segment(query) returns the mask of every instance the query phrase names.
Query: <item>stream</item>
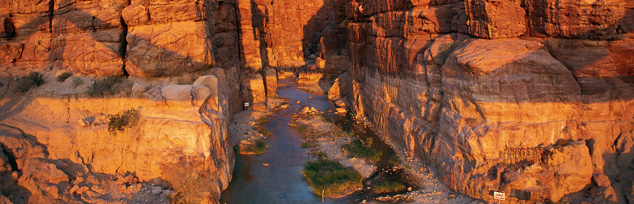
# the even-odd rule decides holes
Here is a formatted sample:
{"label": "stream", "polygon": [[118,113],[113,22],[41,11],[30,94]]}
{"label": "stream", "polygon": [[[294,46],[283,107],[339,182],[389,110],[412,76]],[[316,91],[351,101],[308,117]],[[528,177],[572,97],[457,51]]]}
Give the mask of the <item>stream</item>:
{"label": "stream", "polygon": [[[276,111],[271,117],[265,127],[273,134],[265,140],[270,145],[264,154],[255,156],[251,155],[237,155],[233,178],[228,187],[222,194],[220,203],[234,204],[251,203],[322,203],[322,198],[311,191],[305,181],[301,172],[306,161],[315,159],[308,154],[308,149],[301,148],[303,135],[289,126],[293,114],[299,112],[303,106],[308,105],[324,112],[335,109],[334,105],[329,101],[325,95],[319,96],[300,90],[294,78],[279,81],[278,96],[284,98],[288,98],[290,107],[280,111]],[[377,163],[378,169],[384,169],[392,167],[386,162],[382,162],[395,155],[394,151],[367,128],[358,127],[342,116],[334,119],[345,128],[351,129],[361,138],[373,137],[374,142],[372,147],[383,153],[381,161]],[[368,199],[372,196],[369,192],[361,191],[339,199],[326,198],[324,203],[357,203],[361,200]],[[298,105],[296,101],[302,101]],[[269,166],[264,166],[265,162]]]}

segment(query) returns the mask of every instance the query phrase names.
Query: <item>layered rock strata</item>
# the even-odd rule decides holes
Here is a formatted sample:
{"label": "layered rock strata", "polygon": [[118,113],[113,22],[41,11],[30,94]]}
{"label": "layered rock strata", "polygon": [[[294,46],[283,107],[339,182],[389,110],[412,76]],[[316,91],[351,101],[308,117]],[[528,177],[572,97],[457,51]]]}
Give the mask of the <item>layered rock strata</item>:
{"label": "layered rock strata", "polygon": [[[13,127],[23,130],[24,134],[32,135],[29,140],[46,148],[47,159],[85,167],[87,172],[113,175],[131,172],[142,181],[149,182],[165,181],[160,184],[177,189],[184,188],[180,185],[203,185],[187,179],[191,172],[197,172],[206,189],[199,189],[208,193],[207,199],[211,202],[217,201],[222,191],[227,187],[230,180],[234,163],[234,154],[228,132],[229,122],[232,116],[230,104],[232,90],[229,83],[218,83],[225,81],[235,81],[237,70],[215,68],[211,75],[201,77],[191,85],[160,85],[161,81],[134,82],[132,86],[126,86],[124,81],[122,91],[111,97],[79,97],[83,91],[80,87],[71,89],[69,93],[60,96],[56,91],[62,87],[68,87],[72,79],[68,83],[54,82],[48,77],[49,82],[39,88],[47,92],[43,96],[9,97],[2,100],[2,125]],[[120,131],[113,131],[110,127],[110,117],[131,109],[139,110],[139,119],[136,125]],[[18,163],[17,168],[25,172],[31,167]],[[9,152],[18,152],[23,150],[4,145]],[[68,195],[68,189],[59,189],[60,195]],[[72,179],[77,175],[63,175]],[[26,185],[18,180],[17,185]],[[132,99],[126,95],[136,95]]]}
{"label": "layered rock strata", "polygon": [[[631,164],[632,145],[628,142],[634,128],[633,113],[629,107],[634,107],[631,60],[634,56],[630,45],[634,42],[630,22],[632,10],[627,1],[584,2],[580,1],[520,1],[457,0],[449,1],[352,1],[348,7],[350,22],[348,26],[352,81],[338,92],[348,95],[357,118],[367,118],[387,140],[392,141],[410,157],[416,157],[435,166],[441,176],[454,175],[456,190],[476,198],[494,202],[491,191],[503,191],[515,199],[529,199],[533,201],[559,201],[564,195],[592,187],[592,173],[606,173],[614,188],[631,188],[631,181],[624,179],[633,172],[622,164]],[[625,196],[617,190],[618,200],[625,200]]]}

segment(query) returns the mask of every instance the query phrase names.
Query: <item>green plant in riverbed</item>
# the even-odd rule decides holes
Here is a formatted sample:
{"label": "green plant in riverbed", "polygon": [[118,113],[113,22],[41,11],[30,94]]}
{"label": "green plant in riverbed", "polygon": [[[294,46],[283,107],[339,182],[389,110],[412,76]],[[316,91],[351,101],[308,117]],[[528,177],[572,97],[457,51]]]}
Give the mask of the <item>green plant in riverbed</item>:
{"label": "green plant in riverbed", "polygon": [[246,147],[242,148],[241,153],[246,154],[259,155],[265,153],[266,149],[270,146],[263,140],[257,140],[250,144],[247,144]]}
{"label": "green plant in riverbed", "polygon": [[305,164],[302,172],[307,181],[308,184],[314,193],[323,197],[334,195],[341,195],[352,190],[362,187],[362,177],[357,171],[350,167],[344,167],[338,162],[323,159],[319,159],[314,161],[310,161]]}
{"label": "green plant in riverbed", "polygon": [[374,193],[391,193],[400,191],[405,190],[406,187],[401,183],[396,181],[387,181],[380,179],[375,181],[371,183],[371,188]]}
{"label": "green plant in riverbed", "polygon": [[356,157],[365,158],[375,162],[380,160],[382,154],[371,147],[372,143],[372,140],[373,139],[369,138],[364,140],[358,139],[356,139],[351,142],[347,144],[342,145],[342,148],[348,152],[349,156],[354,157]]}
{"label": "green plant in riverbed", "polygon": [[271,136],[272,134],[269,130],[265,128],[265,124],[268,123],[268,117],[266,116],[262,116],[256,120],[255,130],[263,135],[267,137]]}

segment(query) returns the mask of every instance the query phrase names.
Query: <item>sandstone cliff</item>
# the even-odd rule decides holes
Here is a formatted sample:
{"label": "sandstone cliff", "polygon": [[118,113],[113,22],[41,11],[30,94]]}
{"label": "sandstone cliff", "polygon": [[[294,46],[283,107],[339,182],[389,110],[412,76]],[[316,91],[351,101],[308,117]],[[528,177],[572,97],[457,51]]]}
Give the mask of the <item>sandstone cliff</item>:
{"label": "sandstone cliff", "polygon": [[[232,91],[227,83],[218,83],[236,77],[235,69],[224,70],[216,67],[210,75],[201,77],[191,85],[175,85],[155,80],[121,81],[115,95],[107,97],[91,97],[84,94],[81,88],[73,88],[69,85],[75,76],[66,82],[56,82],[53,75],[44,78],[47,83],[30,92],[32,94],[4,97],[1,101],[1,121],[4,126],[17,128],[30,137],[23,140],[43,146],[45,155],[39,158],[55,161],[63,161],[68,165],[83,166],[85,173],[100,173],[112,175],[121,175],[131,172],[141,181],[157,183],[167,188],[174,188],[176,194],[186,185],[204,185],[208,194],[209,203],[217,201],[222,190],[226,188],[231,177],[234,161],[234,154],[228,132],[229,122],[232,116],[229,105]],[[29,165],[23,162],[17,164],[10,172],[22,172],[16,184],[25,188],[33,194],[26,202],[35,202],[39,199],[56,199],[60,202],[74,202],[72,198],[63,197],[73,194],[72,186],[62,185],[58,180],[48,185],[56,185],[59,189],[53,192],[47,190],[39,197],[38,185],[28,183],[30,177],[25,172],[45,173],[38,170],[42,165],[37,164]],[[109,117],[130,109],[139,110],[139,119],[137,125],[122,131],[113,131],[109,129]],[[29,147],[17,147],[10,141],[1,141],[4,150],[20,160],[20,151],[36,151]],[[55,170],[60,172],[60,180],[74,183],[78,172]],[[54,169],[64,169],[54,162],[47,165]],[[0,139],[10,138],[12,134],[2,134]],[[62,94],[59,90],[66,87],[71,89]],[[192,172],[198,172],[194,177],[189,177]]]}
{"label": "sandstone cliff", "polygon": [[66,70],[86,75],[105,76],[126,74],[143,77],[176,76],[186,73],[212,69],[215,66],[228,67],[238,65],[237,27],[234,3],[230,1],[206,1],[190,0],[168,1],[136,1],[114,0],[92,1],[58,0],[30,2],[19,0],[7,0],[1,2],[0,16],[4,22],[0,39],[3,47],[1,64],[6,69],[15,72],[26,69],[37,71],[47,68]]}
{"label": "sandstone cliff", "polygon": [[349,94],[356,117],[368,119],[388,140],[393,141],[411,157],[420,158],[436,167],[440,175],[455,175],[457,191],[492,202],[491,191],[502,191],[513,197],[529,194],[532,201],[558,201],[563,195],[596,186],[591,182],[592,174],[607,174],[618,195],[596,202],[624,202],[631,188],[631,171],[633,145],[630,140],[634,126],[632,70],[634,36],[632,32],[633,4],[622,0],[604,1],[491,1],[487,0],[411,1],[381,1],[357,0],[351,2],[347,10],[351,21],[348,25],[352,80],[343,93]]}
{"label": "sandstone cliff", "polygon": [[[85,166],[91,171],[109,174],[135,172],[140,179],[169,178],[162,167],[189,159],[213,177],[212,199],[226,185],[233,161],[227,138],[228,121],[248,101],[257,110],[265,110],[267,99],[276,96],[277,71],[287,68],[310,69],[301,76],[307,84],[316,84],[330,77],[338,79],[328,96],[340,107],[350,107],[357,118],[366,119],[382,135],[410,158],[432,164],[441,176],[454,175],[456,191],[487,201],[493,201],[491,191],[503,191],[513,199],[521,198],[536,201],[559,201],[564,195],[584,190],[600,197],[582,193],[568,198],[596,202],[633,202],[634,118],[634,2],[626,0],[583,1],[577,0],[321,0],[314,1],[278,0],[79,1],[75,0],[41,1],[3,0],[0,4],[0,63],[1,123],[23,130],[26,134],[14,134],[16,130],[2,130],[8,135],[33,135],[22,140],[47,148],[46,153],[24,158],[43,160],[62,160]],[[66,90],[73,80],[57,84],[52,74],[58,70],[93,76],[128,75],[126,91],[107,98],[86,97],[84,93],[95,80],[79,76],[83,84]],[[141,107],[142,128],[113,137],[101,126],[82,127],[76,121],[104,114],[114,114],[133,107]],[[42,70],[49,84],[24,94],[13,94],[15,77]],[[14,162],[5,154],[0,172],[27,164]],[[56,173],[62,167],[46,165],[48,171]],[[59,185],[64,175],[45,183]],[[193,83],[200,75],[214,75]],[[4,144],[3,150],[17,148]]]}

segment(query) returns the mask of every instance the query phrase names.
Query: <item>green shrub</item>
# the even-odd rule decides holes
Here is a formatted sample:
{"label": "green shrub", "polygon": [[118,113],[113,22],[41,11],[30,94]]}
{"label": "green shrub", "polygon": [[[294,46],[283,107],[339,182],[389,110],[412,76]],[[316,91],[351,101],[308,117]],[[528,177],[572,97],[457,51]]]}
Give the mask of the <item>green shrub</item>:
{"label": "green shrub", "polygon": [[303,142],[301,145],[302,148],[308,148],[312,147],[312,144],[309,142]]}
{"label": "green shrub", "polygon": [[329,118],[327,114],[323,113],[325,114],[321,114],[321,117],[324,122],[333,123],[334,121],[330,118]]}
{"label": "green shrub", "polygon": [[263,116],[259,118],[258,118],[256,122],[258,123],[255,126],[255,130],[263,135],[267,137],[271,136],[272,134],[269,130],[265,128],[265,124],[268,123],[268,118],[267,116]]}
{"label": "green shrub", "polygon": [[34,87],[39,86],[45,83],[43,79],[41,74],[37,72],[33,72],[26,76],[22,77],[17,81],[16,88],[21,92],[26,92],[30,90],[30,89]]}
{"label": "green shrub", "polygon": [[63,73],[57,76],[57,81],[59,82],[63,82],[71,76],[72,76],[72,73],[66,72]]}
{"label": "green shrub", "polygon": [[256,131],[267,137],[271,136],[272,134],[269,130],[262,126],[258,126],[257,128],[256,126]]}
{"label": "green shrub", "polygon": [[382,154],[379,152],[371,148],[372,142],[372,140],[373,139],[369,138],[365,140],[356,139],[351,142],[347,144],[342,145],[342,148],[348,152],[349,156],[354,157],[364,158],[368,159],[372,161],[379,161]]}
{"label": "green shrub", "polygon": [[387,162],[390,164],[394,165],[398,165],[402,163],[402,162],[398,156],[397,155],[393,155],[389,157]]}
{"label": "green shrub", "polygon": [[132,108],[132,109],[124,111],[124,112],[109,116],[108,129],[109,132],[113,135],[115,135],[117,131],[122,131],[126,128],[132,127],[136,125],[139,121],[140,115],[137,109]]}
{"label": "green shrub", "polygon": [[301,133],[304,133],[308,131],[308,126],[304,124],[303,124],[296,126],[296,130]]}
{"label": "green shrub", "polygon": [[343,167],[340,163],[333,161],[321,159],[314,161],[310,161],[305,164],[302,172],[307,181],[308,184],[314,193],[323,197],[328,196],[336,196],[341,195],[356,189],[362,187],[362,177],[357,171],[350,167]]}
{"label": "green shrub", "polygon": [[263,140],[258,140],[250,144],[249,144],[242,148],[241,153],[246,154],[259,155],[265,153],[266,149],[269,147],[267,143]]}
{"label": "green shrub", "polygon": [[115,90],[116,90],[113,86],[117,83],[121,82],[122,80],[120,76],[109,76],[95,81],[88,91],[87,93],[91,96],[104,95],[109,95],[114,94]]}
{"label": "green shrub", "polygon": [[377,180],[373,182],[372,181],[371,188],[374,193],[391,193],[400,191],[405,190],[406,187],[401,183],[396,181],[389,181],[381,180]]}

